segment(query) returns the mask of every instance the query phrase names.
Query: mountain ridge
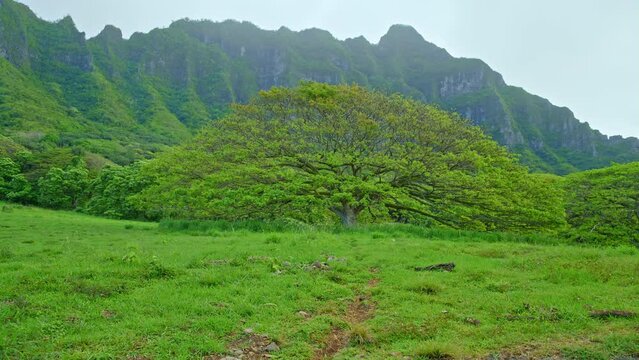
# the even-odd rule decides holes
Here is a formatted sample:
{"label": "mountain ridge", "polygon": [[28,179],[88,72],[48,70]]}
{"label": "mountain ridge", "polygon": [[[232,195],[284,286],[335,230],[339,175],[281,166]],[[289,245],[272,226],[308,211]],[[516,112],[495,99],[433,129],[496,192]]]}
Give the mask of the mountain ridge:
{"label": "mountain ridge", "polygon": [[[545,99],[506,83],[501,75],[480,59],[454,58],[446,50],[427,41],[411,26],[394,24],[376,45],[361,37],[337,40],[326,30],[309,29],[296,32],[284,27],[277,30],[263,30],[251,23],[228,20],[224,22],[177,20],[165,28],[134,34],[126,40],[118,27],[108,25],[95,37],[87,39],[68,16],[56,22],[42,21],[27,7],[12,0],[0,0],[0,67],[12,77],[0,81],[0,127],[4,136],[29,149],[75,146],[122,164],[148,156],[165,147],[181,142],[210,120],[222,117],[231,102],[246,102],[255,92],[275,86],[294,86],[302,79],[330,83],[355,83],[387,93],[395,92],[457,112],[481,127],[496,140],[520,155],[522,161],[535,170],[562,173],[639,160],[639,139],[604,135],[578,120],[568,108],[555,106]],[[43,130],[36,136],[33,129]]]}

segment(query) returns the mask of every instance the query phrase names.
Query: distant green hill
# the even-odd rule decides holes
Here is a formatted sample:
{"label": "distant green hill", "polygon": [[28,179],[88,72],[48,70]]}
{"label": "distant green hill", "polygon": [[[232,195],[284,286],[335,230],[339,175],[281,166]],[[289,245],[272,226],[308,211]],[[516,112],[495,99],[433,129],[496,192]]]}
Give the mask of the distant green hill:
{"label": "distant green hill", "polygon": [[136,33],[126,41],[118,28],[107,26],[97,37],[87,40],[76,28],[70,16],[54,23],[41,20],[25,6],[11,0],[0,0],[0,143],[8,153],[24,147],[37,152],[48,152],[60,147],[77,149],[122,164],[148,156],[168,145],[179,144],[205,123],[222,115],[231,102],[244,102],[260,90],[277,85],[292,86],[304,79],[330,83],[355,83],[389,92],[397,92],[459,112],[479,125],[499,142],[521,155],[522,161],[537,170],[562,173],[639,160],[639,140],[635,138],[608,137],[578,121],[569,109],[556,106],[519,88],[506,85],[501,76],[480,60],[453,58],[445,50],[425,41],[412,27],[396,25],[375,45],[361,37],[339,41],[326,31],[313,29],[297,32],[282,28],[277,31],[264,31],[249,23],[179,20],[166,29],[156,29],[147,34]]}

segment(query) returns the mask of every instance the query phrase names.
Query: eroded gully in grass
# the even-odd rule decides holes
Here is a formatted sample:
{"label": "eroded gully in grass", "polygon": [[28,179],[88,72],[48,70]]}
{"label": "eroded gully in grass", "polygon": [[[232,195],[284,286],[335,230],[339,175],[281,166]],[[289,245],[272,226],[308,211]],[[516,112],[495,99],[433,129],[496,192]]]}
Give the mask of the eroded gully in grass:
{"label": "eroded gully in grass", "polygon": [[368,271],[374,276],[368,283],[365,291],[355,296],[353,300],[349,303],[346,313],[342,316],[342,320],[347,323],[349,329],[345,329],[337,326],[334,326],[328,336],[324,339],[322,347],[316,350],[312,359],[317,360],[331,359],[343,349],[348,346],[352,339],[351,329],[357,325],[373,317],[375,310],[375,304],[371,298],[370,290],[376,287],[381,280],[374,275],[379,271],[375,268],[372,268]]}

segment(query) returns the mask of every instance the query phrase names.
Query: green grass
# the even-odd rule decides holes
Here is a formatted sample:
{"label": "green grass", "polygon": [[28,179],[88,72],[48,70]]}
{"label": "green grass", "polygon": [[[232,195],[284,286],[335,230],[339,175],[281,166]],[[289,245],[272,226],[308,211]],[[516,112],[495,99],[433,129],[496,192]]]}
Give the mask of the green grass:
{"label": "green grass", "polygon": [[[399,359],[406,356],[416,359],[437,359],[486,357],[492,354],[533,356],[560,355],[569,359],[604,359],[622,355],[639,356],[639,319],[593,319],[588,315],[591,310],[612,309],[639,312],[639,250],[630,247],[592,248],[518,240],[514,235],[484,235],[441,230],[419,231],[386,226],[341,231],[283,227],[273,231],[266,225],[256,231],[246,230],[251,226],[200,226],[188,233],[178,231],[178,225],[116,221],[75,214],[0,204],[0,358],[101,358],[197,359],[227,352],[249,329],[280,345],[272,357],[283,359],[310,359],[333,330],[350,337],[334,358]],[[452,261],[458,265],[453,272],[415,272],[412,267]],[[366,318],[354,320],[351,303],[358,297],[367,310]],[[314,267],[313,262],[325,262],[329,267]]]}
{"label": "green grass", "polygon": [[441,240],[496,242],[506,242],[540,244],[556,245],[561,243],[568,244],[569,240],[559,238],[546,234],[531,233],[527,234],[518,234],[502,232],[485,232],[447,229],[434,227],[430,228],[406,224],[365,224],[347,228],[340,225],[308,225],[293,219],[270,221],[246,220],[233,222],[222,220],[164,220],[159,223],[159,229],[168,232],[178,232],[193,235],[210,235],[222,232],[243,230],[253,232],[269,233],[274,232],[317,232],[346,235],[366,235],[374,239],[384,237],[409,237],[434,238]]}

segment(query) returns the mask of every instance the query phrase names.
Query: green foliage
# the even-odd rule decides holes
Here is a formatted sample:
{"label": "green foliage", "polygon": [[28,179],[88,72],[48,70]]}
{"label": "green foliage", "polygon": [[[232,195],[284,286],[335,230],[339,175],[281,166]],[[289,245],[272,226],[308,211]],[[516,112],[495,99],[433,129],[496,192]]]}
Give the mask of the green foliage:
{"label": "green foliage", "polygon": [[165,219],[160,222],[159,228],[168,232],[182,232],[197,235],[208,235],[220,232],[246,231],[257,232],[283,232],[287,231],[296,232],[311,230],[313,227],[291,219],[287,220],[265,221],[248,220],[231,222],[223,220],[185,220]]}
{"label": "green foliage", "polygon": [[175,271],[167,267],[160,263],[159,259],[157,257],[153,257],[146,267],[145,272],[145,276],[149,279],[169,279],[175,277]]}
{"label": "green foliage", "polygon": [[1,134],[0,135],[0,157],[14,157],[17,153],[26,151],[26,149],[11,139]]}
{"label": "green foliage", "polygon": [[393,26],[378,44],[372,44],[362,37],[340,41],[324,30],[313,29],[296,32],[283,28],[277,31],[265,31],[247,22],[228,21],[222,22],[180,20],[163,29],[156,29],[146,34],[137,33],[125,40],[119,29],[109,25],[97,36],[86,41],[69,16],[52,23],[40,19],[24,5],[11,0],[4,0],[0,10],[0,79],[0,145],[8,144],[6,152],[0,147],[0,157],[20,146],[38,154],[59,147],[78,147],[121,165],[151,157],[162,148],[189,140],[192,134],[210,121],[224,116],[233,102],[245,103],[260,90],[278,86],[294,86],[304,79],[333,84],[354,83],[389,93],[400,93],[411,98],[439,105],[470,117],[498,142],[519,154],[521,162],[535,170],[560,174],[609,165],[611,161],[622,162],[636,161],[639,157],[636,139],[608,138],[577,121],[568,109],[555,107],[546,100],[505,84],[501,76],[478,59],[455,59],[444,50],[426,41],[409,26]]}
{"label": "green foliage", "polygon": [[426,219],[450,226],[484,230],[519,230],[552,229],[562,224],[561,195],[547,178],[531,176],[501,147],[457,116],[398,96],[389,97],[354,86],[332,86],[316,83],[305,83],[293,90],[278,88],[265,92],[249,104],[235,106],[231,115],[215,122],[190,143],[176,149],[150,163],[148,171],[157,178],[157,183],[145,190],[139,200],[147,209],[160,209],[164,217],[238,219],[273,219],[285,217],[316,223],[331,222],[338,218],[346,225],[353,225],[358,219],[368,222],[408,219]]}
{"label": "green foliage", "polygon": [[[19,146],[23,146],[37,153],[45,152],[58,147],[78,147],[101,155],[119,164],[127,164],[137,159],[148,157],[164,145],[172,144],[190,137],[190,131],[166,108],[168,100],[162,97],[154,98],[161,86],[149,85],[149,78],[145,76],[128,82],[116,81],[106,73],[117,64],[110,63],[104,71],[95,66],[94,59],[103,48],[89,45],[68,16],[55,24],[39,19],[25,6],[8,0],[0,9],[0,49],[8,53],[6,59],[0,56],[0,70],[3,75],[0,79],[0,125],[4,134]],[[187,121],[202,121],[209,118],[207,113],[194,115],[192,110]],[[121,65],[125,61],[112,56],[111,61]],[[147,117],[140,113],[142,108],[151,114]],[[143,89],[137,93],[136,86]],[[126,73],[126,66],[120,69]],[[149,96],[149,103],[143,100]]]}
{"label": "green foliage", "polygon": [[567,220],[570,226],[569,234],[575,241],[600,244],[633,244],[639,247],[639,162],[623,165],[617,165],[607,168],[572,174],[567,177],[564,184],[567,196],[566,205]]}
{"label": "green foliage", "polygon": [[[296,90],[275,89],[244,106],[234,106],[231,116],[205,129],[196,140],[189,140],[196,129],[229,113],[229,103],[247,101],[261,89],[296,85],[301,78],[328,83],[354,83],[434,103],[466,115],[483,114],[482,129],[520,155],[518,160],[534,169],[562,174],[609,164],[611,159],[621,162],[637,160],[636,140],[606,137],[575,121],[573,114],[519,88],[506,86],[499,75],[478,59],[457,59],[425,40],[411,27],[394,25],[376,46],[360,37],[341,42],[319,29],[263,31],[249,23],[180,20],[165,28],[123,39],[120,31],[112,26],[87,42],[68,16],[54,23],[39,19],[25,6],[14,1],[4,0],[0,10],[0,199],[66,209],[86,207],[86,212],[117,218],[164,218],[227,219],[226,224],[254,224],[255,219],[277,222],[332,224],[340,219],[346,224],[396,221],[431,227],[443,224],[463,229],[532,231],[562,227],[564,201],[571,229],[565,232],[572,240],[595,243],[636,243],[637,216],[633,208],[637,180],[632,165],[570,176],[565,181],[550,175],[530,175],[500,148],[457,116],[395,96],[389,98],[354,87],[334,87],[308,83]],[[187,145],[172,150],[147,167],[113,167],[150,157],[172,145],[188,141]],[[441,88],[452,81],[463,81],[471,88],[457,93],[455,87]],[[79,158],[85,161],[88,173],[75,165]]]}
{"label": "green foliage", "polygon": [[24,202],[28,200],[31,194],[31,184],[29,183],[21,172],[20,166],[11,159],[7,158],[0,158],[0,200],[3,200],[15,202]]}
{"label": "green foliage", "polygon": [[56,209],[75,209],[80,206],[82,201],[86,199],[86,194],[89,184],[89,173],[83,163],[67,167],[63,169],[55,167],[51,168],[46,175],[38,180],[38,203],[43,206]]}
{"label": "green foliage", "polygon": [[423,344],[416,348],[413,354],[416,360],[451,360],[455,359],[455,355],[456,349],[450,345],[444,345],[432,342],[428,342]]}
{"label": "green foliage", "polygon": [[374,239],[411,238],[436,238],[449,241],[458,240],[480,242],[490,242],[525,243],[541,245],[547,245],[568,244],[567,240],[561,237],[541,233],[519,234],[504,232],[485,232],[449,229],[444,227],[427,227],[409,224],[390,223],[382,224],[361,224],[351,227],[344,227],[340,224],[322,225],[312,225],[301,223],[292,219],[269,221],[246,220],[240,221],[210,220],[184,220],[167,219],[160,221],[159,228],[162,232],[172,233],[178,232],[201,236],[217,235],[223,232],[253,232],[268,233],[272,232],[287,233],[301,233],[308,234],[309,238],[314,239],[314,232],[324,232],[344,236],[369,236]]}
{"label": "green foliage", "polygon": [[140,172],[140,164],[139,163],[125,167],[108,167],[103,169],[96,178],[92,180],[89,186],[90,199],[86,204],[85,209],[88,213],[107,217],[133,219],[140,219],[144,218],[144,214],[139,211],[130,199],[131,196],[136,194],[149,185],[151,181],[147,178],[142,176]]}

